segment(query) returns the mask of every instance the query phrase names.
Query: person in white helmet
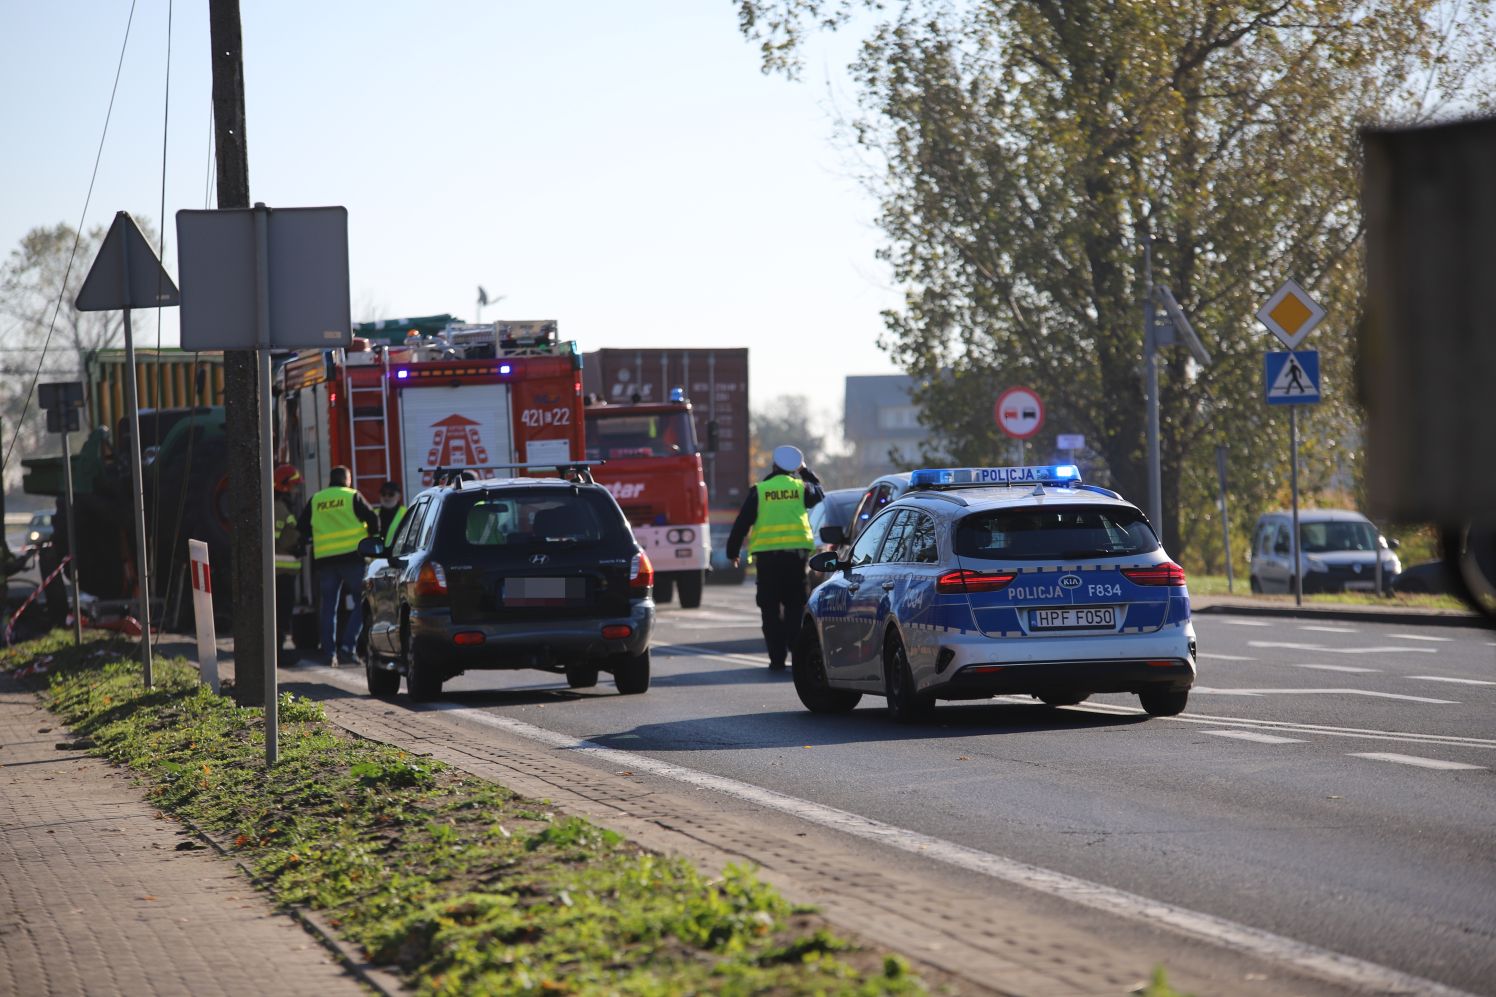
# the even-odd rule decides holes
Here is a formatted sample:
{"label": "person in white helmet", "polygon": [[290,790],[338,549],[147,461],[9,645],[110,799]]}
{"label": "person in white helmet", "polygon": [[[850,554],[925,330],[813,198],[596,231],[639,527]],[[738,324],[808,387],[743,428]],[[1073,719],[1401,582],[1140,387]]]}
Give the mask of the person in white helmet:
{"label": "person in white helmet", "polygon": [[818,477],[805,465],[801,450],[785,444],[773,450],[773,467],[769,474],[750,489],[728,537],[726,555],[737,568],[743,541],[752,530],[747,550],[757,566],[757,598],[771,671],[784,669],[804,613],[806,598],[805,582],[806,562],[814,546],[807,512],[824,498]]}

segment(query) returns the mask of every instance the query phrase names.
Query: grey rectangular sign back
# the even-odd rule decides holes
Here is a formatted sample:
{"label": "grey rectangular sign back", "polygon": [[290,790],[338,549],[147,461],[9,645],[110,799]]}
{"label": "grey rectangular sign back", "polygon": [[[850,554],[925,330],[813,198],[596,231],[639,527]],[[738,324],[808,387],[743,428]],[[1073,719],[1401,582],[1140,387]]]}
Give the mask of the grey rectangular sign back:
{"label": "grey rectangular sign back", "polygon": [[[346,207],[280,208],[213,210],[182,210],[177,213],[182,348],[194,350],[327,348],[351,346],[351,318]],[[266,215],[269,309],[269,342],[260,342],[257,334],[255,213],[263,211]]]}

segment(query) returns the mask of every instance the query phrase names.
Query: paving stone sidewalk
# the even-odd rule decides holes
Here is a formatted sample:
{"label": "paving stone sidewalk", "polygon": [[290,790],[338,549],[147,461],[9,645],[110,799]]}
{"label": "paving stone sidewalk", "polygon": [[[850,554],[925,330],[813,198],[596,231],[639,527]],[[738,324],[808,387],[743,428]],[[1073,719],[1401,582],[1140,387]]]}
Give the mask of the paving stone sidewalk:
{"label": "paving stone sidewalk", "polygon": [[164,995],[357,994],[366,992],[313,936],[288,915],[278,914],[231,861],[206,848],[144,802],[143,793],[121,770],[80,750],[58,749],[75,738],[12,678],[0,674],[0,995]]}

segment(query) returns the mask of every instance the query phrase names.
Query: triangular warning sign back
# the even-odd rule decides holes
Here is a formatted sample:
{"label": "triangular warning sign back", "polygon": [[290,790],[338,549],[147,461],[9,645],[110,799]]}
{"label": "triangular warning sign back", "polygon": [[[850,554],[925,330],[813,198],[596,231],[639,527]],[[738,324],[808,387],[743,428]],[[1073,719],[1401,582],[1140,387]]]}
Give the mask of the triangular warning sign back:
{"label": "triangular warning sign back", "polygon": [[1318,387],[1293,353],[1289,353],[1278,375],[1267,392],[1270,397],[1319,396]]}
{"label": "triangular warning sign back", "polygon": [[75,306],[82,311],[102,311],[175,306],[179,304],[179,291],[134,220],[126,211],[117,213],[77,297]]}

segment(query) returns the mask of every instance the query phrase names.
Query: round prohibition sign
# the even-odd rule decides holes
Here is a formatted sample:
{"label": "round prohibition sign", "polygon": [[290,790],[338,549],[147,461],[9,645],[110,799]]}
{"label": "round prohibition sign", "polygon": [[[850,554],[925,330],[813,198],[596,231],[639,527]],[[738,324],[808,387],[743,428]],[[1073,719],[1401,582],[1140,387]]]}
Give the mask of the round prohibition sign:
{"label": "round prohibition sign", "polygon": [[1037,434],[1044,424],[1044,407],[1036,391],[1021,386],[1007,389],[1000,394],[994,406],[994,418],[997,425],[1006,435],[1016,439],[1025,440]]}

